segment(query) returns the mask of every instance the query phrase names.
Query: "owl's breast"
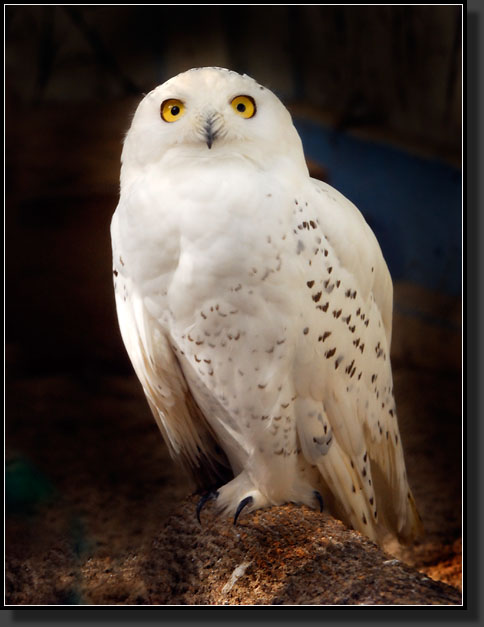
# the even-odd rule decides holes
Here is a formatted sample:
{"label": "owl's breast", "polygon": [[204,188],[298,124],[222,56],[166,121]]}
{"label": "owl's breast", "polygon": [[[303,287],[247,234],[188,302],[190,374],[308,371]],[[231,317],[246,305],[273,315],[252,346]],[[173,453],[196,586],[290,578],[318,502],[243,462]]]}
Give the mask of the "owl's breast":
{"label": "owl's breast", "polygon": [[243,168],[227,168],[225,175],[208,170],[198,179],[200,183],[195,190],[185,187],[180,195],[179,221],[180,251],[177,267],[173,275],[169,291],[169,306],[178,319],[186,319],[186,323],[195,310],[202,307],[207,302],[222,296],[237,309],[251,310],[249,296],[257,295],[269,302],[277,298],[277,284],[287,285],[287,274],[284,280],[279,273],[288,250],[290,237],[289,195],[279,178]]}
{"label": "owl's breast", "polygon": [[296,272],[290,261],[294,254],[292,238],[292,190],[294,182],[267,171],[259,171],[249,163],[229,161],[217,163],[200,163],[188,169],[173,164],[173,169],[162,173],[154,170],[124,191],[113,222],[113,244],[117,247],[130,274],[140,291],[151,314],[170,327],[176,326],[179,330],[191,327],[207,308],[219,306],[229,310],[242,312],[250,318],[259,319],[266,309],[286,307],[291,299],[288,290],[292,273]]}

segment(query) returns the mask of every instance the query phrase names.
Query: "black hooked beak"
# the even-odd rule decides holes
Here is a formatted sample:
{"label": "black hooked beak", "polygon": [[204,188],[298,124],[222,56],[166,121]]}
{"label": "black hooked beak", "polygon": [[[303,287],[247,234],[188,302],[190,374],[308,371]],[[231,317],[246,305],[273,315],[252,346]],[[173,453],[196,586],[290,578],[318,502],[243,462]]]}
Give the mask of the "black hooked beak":
{"label": "black hooked beak", "polygon": [[205,137],[208,148],[211,149],[214,140],[216,139],[217,135],[217,131],[213,129],[214,117],[209,117],[205,125]]}

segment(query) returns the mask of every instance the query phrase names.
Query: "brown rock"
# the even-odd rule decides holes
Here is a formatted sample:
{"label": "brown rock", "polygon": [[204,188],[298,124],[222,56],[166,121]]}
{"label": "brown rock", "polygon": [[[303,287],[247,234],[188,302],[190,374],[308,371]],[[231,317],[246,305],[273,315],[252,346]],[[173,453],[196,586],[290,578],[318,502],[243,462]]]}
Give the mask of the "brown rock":
{"label": "brown rock", "polygon": [[207,505],[202,513],[202,527],[195,518],[196,497],[185,500],[168,520],[153,544],[149,559],[140,568],[150,604],[257,605],[261,604],[376,605],[456,605],[461,604],[461,595],[455,588],[433,580],[386,554],[368,539],[326,514],[291,505],[245,514],[236,527],[224,516],[216,516],[212,505]]}

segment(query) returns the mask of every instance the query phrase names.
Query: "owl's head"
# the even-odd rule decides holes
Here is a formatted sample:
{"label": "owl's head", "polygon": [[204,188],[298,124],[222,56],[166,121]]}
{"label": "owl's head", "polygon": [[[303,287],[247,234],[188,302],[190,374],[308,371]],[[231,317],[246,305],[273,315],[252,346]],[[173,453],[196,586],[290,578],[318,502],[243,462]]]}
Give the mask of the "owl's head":
{"label": "owl's head", "polygon": [[193,69],[175,76],[146,95],[137,108],[125,141],[122,157],[123,168],[142,168],[153,165],[193,160],[247,159],[262,169],[271,168],[276,160],[289,160],[294,167],[306,169],[301,140],[294,127],[289,112],[274,94],[251,78],[226,69],[212,67]]}

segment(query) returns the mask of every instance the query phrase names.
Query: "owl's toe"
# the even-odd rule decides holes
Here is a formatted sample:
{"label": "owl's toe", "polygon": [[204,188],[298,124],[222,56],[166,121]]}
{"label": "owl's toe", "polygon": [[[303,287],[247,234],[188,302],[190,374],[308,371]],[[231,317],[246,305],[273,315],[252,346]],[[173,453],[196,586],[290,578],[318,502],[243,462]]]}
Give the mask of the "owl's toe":
{"label": "owl's toe", "polygon": [[324,502],[322,497],[319,491],[315,490],[314,491],[314,496],[317,500],[319,504],[320,510],[320,512],[322,512],[324,507]]}
{"label": "owl's toe", "polygon": [[197,518],[199,523],[201,524],[200,514],[202,510],[206,503],[210,500],[216,500],[219,495],[218,491],[217,490],[213,491],[209,491],[204,494],[200,499],[197,505],[196,512]]}
{"label": "owl's toe", "polygon": [[252,496],[248,496],[243,499],[240,502],[235,513],[234,520],[234,525],[236,525],[237,521],[238,518],[243,509],[247,506],[252,504],[254,500]]}
{"label": "owl's toe", "polygon": [[218,489],[219,495],[216,502],[216,508],[222,513],[233,518],[235,525],[241,513],[244,508],[248,508],[253,511],[267,506],[273,504],[254,484],[246,471],[243,471],[229,482]]}

